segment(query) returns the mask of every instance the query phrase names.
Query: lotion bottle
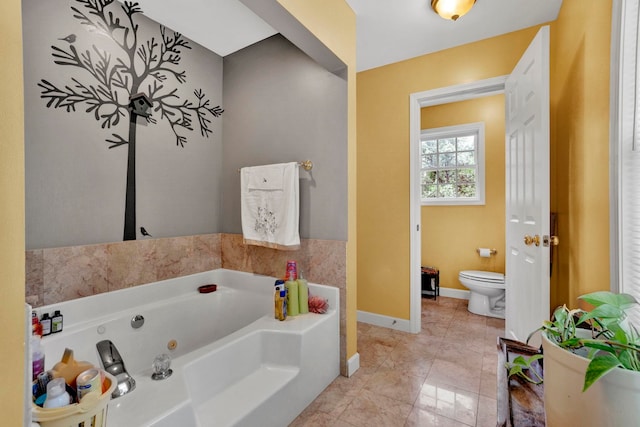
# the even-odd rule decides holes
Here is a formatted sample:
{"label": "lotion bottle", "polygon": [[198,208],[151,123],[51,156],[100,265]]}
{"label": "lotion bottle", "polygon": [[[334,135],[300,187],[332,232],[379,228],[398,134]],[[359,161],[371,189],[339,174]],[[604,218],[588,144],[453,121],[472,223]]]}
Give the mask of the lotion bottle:
{"label": "lotion bottle", "polygon": [[288,279],[285,285],[287,292],[287,307],[289,316],[295,316],[299,314],[299,292],[298,283],[290,274]]}
{"label": "lotion bottle", "polygon": [[308,307],[308,285],[307,280],[303,278],[302,271],[300,271],[299,277],[297,280],[298,286],[299,314],[305,314],[309,312]]}

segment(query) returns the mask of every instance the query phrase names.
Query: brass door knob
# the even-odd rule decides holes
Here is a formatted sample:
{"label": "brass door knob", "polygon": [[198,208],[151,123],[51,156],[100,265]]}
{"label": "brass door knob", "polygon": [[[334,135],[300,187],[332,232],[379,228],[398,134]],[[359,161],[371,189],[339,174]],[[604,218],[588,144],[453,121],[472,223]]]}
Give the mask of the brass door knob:
{"label": "brass door knob", "polygon": [[535,246],[539,246],[540,244],[540,236],[538,235],[533,236],[533,237],[529,235],[525,235],[523,240],[524,240],[525,245],[529,246],[533,244],[535,244]]}

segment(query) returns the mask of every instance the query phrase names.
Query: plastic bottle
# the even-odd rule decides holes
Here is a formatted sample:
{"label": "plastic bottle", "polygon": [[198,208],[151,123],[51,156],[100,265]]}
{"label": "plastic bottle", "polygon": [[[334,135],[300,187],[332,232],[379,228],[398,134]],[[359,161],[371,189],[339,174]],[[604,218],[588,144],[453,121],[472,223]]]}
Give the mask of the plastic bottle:
{"label": "plastic bottle", "polygon": [[59,310],[55,310],[54,314],[51,320],[51,333],[55,333],[60,332],[63,330],[63,316],[60,312]]}
{"label": "plastic bottle", "polygon": [[282,317],[282,305],[283,303],[280,296],[280,292],[284,290],[285,288],[284,284],[284,280],[276,280],[274,286],[274,315],[275,319],[283,320],[279,318]]}
{"label": "plastic bottle", "polygon": [[299,292],[298,283],[290,274],[288,279],[285,285],[287,292],[287,307],[289,316],[295,316],[299,314]]}
{"label": "plastic bottle", "polygon": [[65,406],[71,403],[71,398],[69,394],[66,390],[66,386],[64,378],[56,378],[47,383],[47,397],[43,405],[44,408],[55,408]]}
{"label": "plastic bottle", "polygon": [[276,318],[281,321],[285,321],[287,316],[286,301],[286,292],[283,288],[283,290],[278,290],[275,296],[275,302]]}
{"label": "plastic bottle", "polygon": [[33,380],[36,380],[38,375],[44,371],[45,361],[45,356],[44,351],[41,346],[41,340],[40,336],[35,335],[31,337],[30,343],[32,358],[32,374]]}
{"label": "plastic bottle", "polygon": [[51,318],[50,318],[48,313],[44,313],[41,319],[40,318],[40,322],[42,326],[42,336],[46,336],[51,334],[51,329],[52,323]]}
{"label": "plastic bottle", "polygon": [[41,323],[40,323],[38,319],[36,311],[32,311],[32,335],[42,336],[43,334],[43,327]]}
{"label": "plastic bottle", "polygon": [[297,278],[299,297],[298,295],[299,305],[299,314],[305,314],[309,312],[308,307],[308,285],[307,280],[303,278],[302,270],[300,271],[298,280]]}
{"label": "plastic bottle", "polygon": [[286,320],[286,319],[288,315],[287,304],[287,300],[286,296],[287,294],[286,290],[281,290],[280,295],[282,303],[282,319],[280,320]]}

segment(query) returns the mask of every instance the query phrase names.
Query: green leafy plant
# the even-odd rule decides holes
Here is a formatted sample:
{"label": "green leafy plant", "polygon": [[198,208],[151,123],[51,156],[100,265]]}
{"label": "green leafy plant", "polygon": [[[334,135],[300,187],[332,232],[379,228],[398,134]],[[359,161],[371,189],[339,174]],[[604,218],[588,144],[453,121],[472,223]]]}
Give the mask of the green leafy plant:
{"label": "green leafy plant", "polygon": [[537,354],[527,358],[518,355],[512,362],[506,362],[505,365],[508,370],[508,376],[510,377],[515,375],[527,381],[537,385],[543,383],[543,378],[532,365],[536,360],[542,359],[543,355],[541,354]]}
{"label": "green leafy plant", "polygon": [[[555,310],[552,320],[544,322],[541,328],[534,332],[541,331],[546,334],[547,338],[555,343],[560,347],[578,354],[584,353],[590,361],[585,374],[583,388],[584,392],[599,379],[615,368],[620,368],[635,371],[640,371],[640,335],[636,327],[628,322],[626,311],[638,303],[634,297],[628,294],[617,294],[606,291],[600,291],[581,296],[580,299],[595,307],[589,311],[578,309],[569,310],[565,305]],[[583,335],[577,332],[584,329]]]}

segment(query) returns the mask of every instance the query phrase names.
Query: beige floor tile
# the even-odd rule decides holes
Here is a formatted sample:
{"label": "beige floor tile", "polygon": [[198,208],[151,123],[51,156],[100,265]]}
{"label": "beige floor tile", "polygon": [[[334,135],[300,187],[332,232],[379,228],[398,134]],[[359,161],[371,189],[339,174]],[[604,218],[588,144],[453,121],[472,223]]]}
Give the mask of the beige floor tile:
{"label": "beige floor tile", "polygon": [[478,411],[478,416],[476,424],[476,427],[495,427],[497,423],[497,400],[484,396],[480,396],[479,400]]}
{"label": "beige floor tile", "polygon": [[357,395],[372,376],[377,370],[377,368],[360,367],[351,377],[347,377],[339,376],[329,385],[325,391],[335,390],[343,394],[353,396]]}
{"label": "beige floor tile", "polygon": [[358,349],[360,360],[360,366],[367,368],[377,368],[386,360],[393,349],[393,347],[390,347],[378,345],[375,344],[362,346],[359,343]]}
{"label": "beige floor tile", "polygon": [[497,394],[497,373],[482,373],[481,377],[480,388],[479,394],[486,397],[495,398]]}
{"label": "beige floor tile", "polygon": [[357,328],[358,336],[359,336],[366,333],[371,327],[371,325],[366,323],[360,322],[357,323]]}
{"label": "beige floor tile", "polygon": [[394,427],[403,426],[412,409],[412,405],[408,404],[371,392],[367,390],[363,390],[352,402],[346,409],[339,418],[339,420],[352,424],[357,427]]}
{"label": "beige floor tile", "polygon": [[338,418],[346,408],[353,400],[357,394],[346,394],[330,385],[327,389],[316,398],[307,408],[313,412],[321,412],[327,414],[333,418]]}
{"label": "beige floor tile", "polygon": [[504,329],[505,325],[505,320],[503,319],[493,318],[489,317],[491,318],[487,318],[487,326],[492,327],[494,327]]}
{"label": "beige floor tile", "polygon": [[403,370],[388,368],[383,366],[377,371],[367,383],[364,388],[373,393],[413,405],[424,381],[424,377],[416,376],[408,374]]}
{"label": "beige floor tile", "polygon": [[427,380],[423,385],[417,400],[414,405],[420,408],[444,417],[458,421],[468,425],[475,425],[479,398],[478,394],[447,384]]}
{"label": "beige floor tile", "polygon": [[401,338],[396,345],[395,349],[402,347],[408,351],[429,352],[435,353],[443,341],[443,336],[437,336],[428,332],[423,329],[419,334],[410,334]]}
{"label": "beige floor tile", "polygon": [[463,366],[453,361],[436,358],[428,374],[427,379],[438,383],[444,383],[459,387],[470,392],[479,393],[481,373],[480,368],[474,369],[467,366]]}
{"label": "beige floor tile", "polygon": [[484,353],[468,346],[466,341],[452,341],[445,338],[442,343],[438,352],[437,358],[455,363],[473,370],[481,371],[483,366],[483,357]]}
{"label": "beige floor tile", "polygon": [[497,348],[496,351],[490,352],[484,352],[482,358],[482,372],[488,374],[496,375],[497,371],[496,370],[498,359]]}
{"label": "beige floor tile", "polygon": [[375,427],[420,426],[473,427],[496,426],[496,399],[497,337],[504,335],[504,320],[474,315],[467,310],[467,301],[443,297],[436,300],[422,299],[421,333],[412,334],[358,322],[358,352],[360,356],[360,367],[351,378],[338,377],[290,426]]}
{"label": "beige floor tile", "polygon": [[420,378],[423,382],[428,373],[435,358],[435,354],[427,352],[406,351],[402,348],[396,347],[386,360],[382,364],[380,368],[396,370]]}
{"label": "beige floor tile", "polygon": [[469,427],[469,425],[444,417],[425,410],[418,407],[414,407],[411,412],[404,425],[406,427]]}
{"label": "beige floor tile", "polygon": [[423,335],[437,337],[444,337],[449,329],[451,321],[449,321],[438,318],[433,320],[427,320],[423,319],[421,322],[421,330],[420,334]]}
{"label": "beige floor tile", "polygon": [[311,412],[304,416],[302,414],[291,423],[289,427],[354,427],[353,425],[339,420],[325,413],[319,412]]}

